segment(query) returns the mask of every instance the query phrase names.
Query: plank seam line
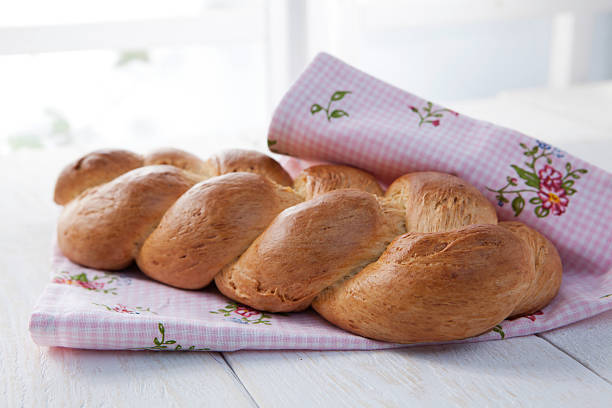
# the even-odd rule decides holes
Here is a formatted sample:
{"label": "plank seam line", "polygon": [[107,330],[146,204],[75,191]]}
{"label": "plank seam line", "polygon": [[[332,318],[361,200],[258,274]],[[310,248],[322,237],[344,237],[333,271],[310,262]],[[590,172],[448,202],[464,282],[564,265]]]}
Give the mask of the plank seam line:
{"label": "plank seam line", "polygon": [[558,350],[565,354],[593,373],[598,377],[610,385],[612,385],[612,382],[595,371],[586,363],[582,361],[577,357],[573,355],[569,352],[563,349],[551,341],[541,336],[538,332],[534,335],[550,344]]}
{"label": "plank seam line", "polygon": [[223,360],[225,362],[231,373],[235,378],[238,382],[252,403],[255,407],[260,408],[259,404],[256,402],[254,398],[240,378],[235,371],[232,365],[226,357],[224,352],[220,352],[219,354]]}

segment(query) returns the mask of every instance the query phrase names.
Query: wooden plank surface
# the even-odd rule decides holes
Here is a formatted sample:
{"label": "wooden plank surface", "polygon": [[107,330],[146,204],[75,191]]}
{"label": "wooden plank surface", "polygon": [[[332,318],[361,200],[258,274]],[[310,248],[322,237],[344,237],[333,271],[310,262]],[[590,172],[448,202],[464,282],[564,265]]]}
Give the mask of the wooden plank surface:
{"label": "wooden plank surface", "polygon": [[0,325],[3,340],[0,349],[0,406],[18,407],[69,406],[188,406],[199,405],[243,407],[255,404],[219,353],[105,352],[39,347],[33,343],[28,332],[29,314],[49,277],[49,262],[52,236],[56,217],[56,209],[50,200],[56,171],[67,162],[42,152],[31,155],[17,155],[0,161],[1,185],[4,197],[0,201]]}
{"label": "wooden plank surface", "polygon": [[586,320],[581,321],[569,326],[540,334],[539,336],[548,341],[572,357],[607,381],[612,385],[612,310]]}
{"label": "wooden plank surface", "polygon": [[258,405],[268,407],[305,406],[387,406],[391,407],[412,406],[556,406],[607,407],[612,397],[612,386],[571,358],[540,338],[531,336],[500,341],[456,345],[433,346],[374,352],[321,352],[307,351],[265,352],[243,351],[226,354],[226,358]]}

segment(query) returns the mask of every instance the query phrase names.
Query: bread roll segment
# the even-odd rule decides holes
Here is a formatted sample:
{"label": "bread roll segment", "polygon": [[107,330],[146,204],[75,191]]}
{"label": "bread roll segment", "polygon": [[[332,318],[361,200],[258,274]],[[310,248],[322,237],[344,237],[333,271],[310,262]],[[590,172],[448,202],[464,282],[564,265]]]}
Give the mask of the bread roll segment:
{"label": "bread roll segment", "polygon": [[209,284],[222,267],[242,254],[279,212],[302,201],[300,197],[290,189],[284,188],[257,174],[249,173],[231,173],[201,182],[193,187],[179,198],[165,214],[157,227],[147,239],[137,257],[137,264],[146,275],[163,283],[187,289],[199,289]]}
{"label": "bread roll segment", "polygon": [[127,172],[143,165],[143,158],[139,155],[126,150],[116,149],[104,149],[91,152],[81,157],[68,165],[64,167],[56,182],[54,193],[54,200],[57,204],[65,205],[80,194],[87,189],[110,181]]}
{"label": "bread roll segment", "polygon": [[453,340],[478,335],[490,329],[510,315],[522,299],[530,283],[529,278],[533,273],[529,249],[523,241],[506,229],[495,225],[473,225],[455,231],[428,233],[408,233],[394,240],[377,261],[369,265],[355,276],[323,291],[313,302],[313,308],[327,320],[344,329],[370,338],[401,343],[414,343]]}
{"label": "bread roll segment", "polygon": [[368,173],[348,166],[336,165],[317,165],[306,169],[299,174],[294,183],[294,189],[307,200],[330,191],[341,189],[356,188],[377,195],[382,195],[383,191],[375,177]]}
{"label": "bread roll segment", "polygon": [[258,152],[254,151],[239,149],[229,149],[220,152],[214,155],[206,161],[206,165],[209,169],[209,173],[213,176],[234,172],[252,172],[260,174],[281,185],[286,186],[291,186],[293,182],[290,176],[282,166],[275,160],[268,156]]}
{"label": "bread roll segment", "polygon": [[398,202],[406,209],[406,226],[408,232],[430,232],[449,231],[473,224],[497,224],[497,215],[494,207],[478,189],[458,177],[448,174],[436,172],[414,172],[402,176],[394,181],[389,187],[385,196]]}
{"label": "bread roll segment", "polygon": [[537,231],[520,222],[501,222],[499,225],[511,231],[520,237],[530,247],[530,259],[534,266],[534,277],[530,281],[530,286],[525,292],[523,299],[512,312],[511,317],[515,317],[532,314],[538,311],[548,304],[556,295],[560,287],[562,279],[562,265],[560,257],[554,245],[544,236]]}
{"label": "bread roll segment", "polygon": [[171,148],[161,148],[151,152],[144,157],[144,166],[157,165],[161,164],[170,165],[201,176],[203,178],[207,178],[217,174],[211,174],[211,170],[203,160],[192,154],[179,149]]}
{"label": "bread roll segment", "polygon": [[313,299],[323,289],[376,259],[392,239],[405,230],[400,212],[391,208],[384,208],[384,204],[371,194],[356,189],[344,189],[330,192],[287,209],[280,213],[261,236],[257,239],[237,261],[223,269],[222,273],[216,276],[215,281],[219,290],[227,296],[255,308],[273,312],[284,312],[302,310],[308,307]]}
{"label": "bread roll segment", "polygon": [[91,188],[69,203],[64,209],[58,221],[58,245],[66,257],[75,262],[91,268],[114,270],[122,269],[130,265],[147,236],[151,233],[169,207],[198,180],[194,175],[172,166],[160,165],[139,168],[126,173],[103,185]]}

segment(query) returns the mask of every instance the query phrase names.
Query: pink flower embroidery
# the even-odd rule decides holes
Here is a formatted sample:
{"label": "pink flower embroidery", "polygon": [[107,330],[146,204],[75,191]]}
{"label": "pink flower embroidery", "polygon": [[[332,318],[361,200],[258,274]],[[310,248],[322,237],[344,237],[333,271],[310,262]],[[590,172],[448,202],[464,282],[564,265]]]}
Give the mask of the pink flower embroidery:
{"label": "pink flower embroidery", "polygon": [[86,282],[82,281],[77,281],[80,286],[87,289],[92,290],[101,289],[104,287],[104,283],[100,282],[94,282],[90,281]]}
{"label": "pink flower embroidery", "polygon": [[247,318],[255,315],[259,314],[259,312],[245,306],[238,306],[234,311],[235,313]]}
{"label": "pink flower embroidery", "polygon": [[139,314],[136,312],[128,309],[126,305],[120,304],[116,304],[118,305],[113,308],[111,308],[115,311],[120,313],[137,314]]}
{"label": "pink flower embroidery", "polygon": [[566,196],[566,191],[560,187],[558,188],[553,185],[549,188],[542,183],[539,190],[538,195],[542,202],[542,208],[552,210],[553,215],[557,215],[558,216],[564,213],[568,204],[569,204],[569,200]]}
{"label": "pink flower embroidery", "polygon": [[[571,163],[567,162],[559,170],[552,166],[554,157],[559,158],[564,157],[557,149],[538,141],[537,145],[529,147],[524,143],[519,144],[524,151],[522,155],[529,158],[524,164],[525,168],[515,164],[510,165],[518,177],[506,176],[507,184],[497,189],[486,187],[489,191],[497,193],[495,197],[502,208],[506,203],[511,205],[514,216],[519,216],[529,203],[534,205],[533,210],[537,218],[545,218],[550,214],[560,216],[566,212],[571,197],[578,192],[574,185],[590,170],[582,168],[573,168]],[[538,160],[542,160],[541,166],[537,166]],[[524,187],[514,188],[524,183]]]}
{"label": "pink flower embroidery", "polygon": [[540,185],[545,187],[549,189],[554,189],[556,190],[561,188],[562,182],[562,174],[558,170],[547,164],[540,170],[539,170],[538,174],[540,181]]}
{"label": "pink flower embroidery", "polygon": [[436,127],[440,125],[440,121],[438,120],[434,120],[431,122],[434,127]]}
{"label": "pink flower embroidery", "polygon": [[60,277],[57,277],[53,279],[53,281],[54,283],[63,284],[67,283],[65,279]]}
{"label": "pink flower embroidery", "polygon": [[532,322],[536,320],[536,317],[534,316],[543,315],[543,312],[541,311],[537,311],[531,315],[525,316],[524,317],[532,321]]}

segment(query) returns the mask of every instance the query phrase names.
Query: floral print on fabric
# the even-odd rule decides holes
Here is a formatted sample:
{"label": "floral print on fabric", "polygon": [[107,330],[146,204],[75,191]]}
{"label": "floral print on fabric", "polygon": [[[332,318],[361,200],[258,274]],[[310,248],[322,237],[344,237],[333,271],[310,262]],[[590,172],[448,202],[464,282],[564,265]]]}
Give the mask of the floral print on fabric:
{"label": "floral print on fabric", "polygon": [[105,304],[93,303],[92,304],[102,307],[109,311],[118,313],[129,314],[138,314],[145,313],[158,314],[153,311],[148,307],[147,308],[139,306],[131,307],[118,303],[114,306],[110,306]]}
{"label": "floral print on fabric", "polygon": [[497,193],[496,198],[500,207],[509,202],[513,196],[511,206],[515,216],[520,215],[524,209],[527,202],[534,206],[534,212],[537,217],[542,218],[550,214],[559,216],[565,213],[570,202],[569,197],[576,193],[575,184],[584,174],[588,173],[588,169],[573,169],[571,162],[566,162],[563,173],[553,163],[554,158],[561,158],[565,155],[559,150],[539,141],[531,148],[520,142],[520,147],[524,150],[523,155],[529,159],[520,166],[515,164],[510,165],[518,177],[507,176],[505,186],[497,189],[487,188],[489,191]]}
{"label": "floral print on fabric", "polygon": [[505,333],[501,325],[502,324],[498,324],[491,330],[494,332],[500,335],[500,338],[503,340],[505,337]]}
{"label": "floral print on fabric", "polygon": [[270,325],[272,324],[270,320],[272,316],[266,314],[257,310],[253,309],[248,306],[236,303],[237,302],[229,302],[224,308],[209,312],[213,314],[219,314],[229,318],[230,321],[241,324],[259,324]]}
{"label": "floral print on fabric", "polygon": [[351,94],[351,91],[337,91],[333,93],[328,102],[327,107],[315,103],[311,105],[310,110],[311,115],[314,115],[320,112],[325,112],[328,122],[331,122],[331,119],[336,119],[344,117],[349,117],[349,114],[345,111],[340,109],[336,109],[332,110],[331,107],[332,103],[342,100],[346,95]]}
{"label": "floral print on fabric", "polygon": [[427,102],[426,106],[422,107],[420,111],[416,106],[409,106],[409,108],[412,112],[417,114],[419,118],[419,128],[424,124],[430,124],[434,127],[438,127],[441,123],[440,120],[444,117],[443,113],[447,112],[455,116],[459,115],[458,113],[450,109],[444,108],[434,109],[434,106],[432,102]]}
{"label": "floral print on fabric", "polygon": [[73,275],[66,271],[61,271],[58,275],[53,278],[52,282],[58,284],[70,285],[75,286],[92,291],[107,294],[117,295],[117,286],[131,285],[131,279],[122,277],[120,275],[114,274],[103,273],[90,276],[83,272],[79,274]]}
{"label": "floral print on fabric", "polygon": [[165,327],[163,323],[159,322],[158,325],[158,329],[161,338],[155,337],[153,340],[154,346],[136,349],[133,350],[164,351],[209,351],[211,348],[197,348],[193,345],[185,349],[182,345],[178,344],[176,340],[171,339],[167,341],[166,336]]}

